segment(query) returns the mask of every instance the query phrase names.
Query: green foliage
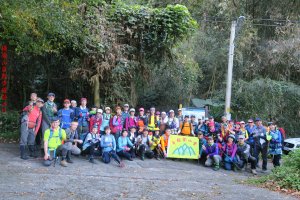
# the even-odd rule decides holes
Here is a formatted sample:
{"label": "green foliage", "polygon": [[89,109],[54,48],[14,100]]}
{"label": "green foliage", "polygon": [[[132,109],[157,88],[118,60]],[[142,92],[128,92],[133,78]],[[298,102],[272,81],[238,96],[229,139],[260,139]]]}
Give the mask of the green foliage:
{"label": "green foliage", "polygon": [[183,39],[190,35],[195,31],[197,24],[195,20],[191,16],[187,8],[182,5],[169,5],[165,8],[153,8],[137,5],[127,5],[123,3],[117,3],[112,9],[110,16],[110,20],[118,24],[117,28],[120,28],[119,37],[126,37],[138,41],[138,45],[135,47],[140,48],[141,53],[148,53],[158,55],[157,51],[161,52],[160,49],[169,48],[173,46]]}
{"label": "green foliage", "polygon": [[10,45],[15,48],[15,53],[23,53],[27,52],[32,54],[41,55],[52,52],[58,52],[67,47],[78,48],[80,41],[80,33],[82,33],[82,21],[79,14],[77,14],[77,5],[64,1],[52,1],[50,2],[45,0],[40,1],[6,0],[1,2],[1,7],[0,30],[1,28],[0,37],[2,38],[2,42],[9,42]]}
{"label": "green foliage", "polygon": [[[279,127],[284,127],[289,137],[298,136],[300,127],[299,124],[299,117],[300,91],[300,87],[295,84],[282,81],[276,81],[269,79],[255,79],[249,82],[240,79],[233,84],[232,102],[231,109],[233,119],[244,120],[251,118],[259,117],[262,118],[265,123],[272,120],[277,122]],[[221,117],[223,113],[223,108],[214,108],[214,112],[215,116]],[[218,91],[216,95],[219,98],[224,101],[225,91]]]}
{"label": "green foliage", "polygon": [[19,114],[18,112],[12,111],[13,112],[1,113],[0,114],[0,139],[18,139],[19,137],[19,127],[20,123]]}
{"label": "green foliage", "polygon": [[[288,155],[283,157],[283,162],[282,166],[277,168],[273,169],[271,174],[266,176],[261,177],[257,179],[250,179],[249,182],[254,184],[258,184],[260,185],[262,184],[266,186],[272,186],[269,188],[275,190],[277,185],[282,189],[291,189],[296,191],[300,191],[300,150],[295,150],[297,151],[291,152]],[[271,182],[273,183],[271,184],[267,184]]]}

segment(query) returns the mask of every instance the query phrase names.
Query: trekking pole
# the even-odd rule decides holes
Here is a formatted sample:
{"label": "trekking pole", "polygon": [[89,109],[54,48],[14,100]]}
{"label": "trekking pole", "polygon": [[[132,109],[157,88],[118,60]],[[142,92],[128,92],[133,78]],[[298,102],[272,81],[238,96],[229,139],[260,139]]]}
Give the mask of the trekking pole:
{"label": "trekking pole", "polygon": [[58,159],[58,157],[56,157],[56,150],[54,150],[53,153],[53,161],[54,159],[53,167],[57,166],[56,165],[56,163]]}
{"label": "trekking pole", "polygon": [[[220,148],[221,152],[225,155],[226,159],[227,157],[230,161],[231,159],[231,157],[229,156]],[[238,170],[242,170],[241,169],[237,164],[238,163],[236,163],[232,160],[233,165],[236,167],[237,167]]]}

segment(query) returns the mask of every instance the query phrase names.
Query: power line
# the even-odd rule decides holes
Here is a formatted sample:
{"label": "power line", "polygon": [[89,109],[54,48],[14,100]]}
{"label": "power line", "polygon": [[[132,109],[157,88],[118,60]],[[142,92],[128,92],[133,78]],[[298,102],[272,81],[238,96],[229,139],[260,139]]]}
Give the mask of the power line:
{"label": "power line", "polygon": [[[296,23],[300,23],[300,21],[298,20],[281,19],[271,19],[255,18],[248,18],[247,20],[247,18],[244,20],[251,21],[262,21],[279,22]],[[236,20],[236,18],[226,18],[220,17],[210,16],[206,16],[202,18],[204,19],[208,19],[206,18],[212,19],[218,21],[230,21],[230,22],[234,20]]]}
{"label": "power line", "polygon": [[[283,26],[287,24],[293,25],[300,24],[300,23],[287,23],[285,24],[281,23],[275,24],[271,24],[253,23],[250,25],[257,26],[261,26],[270,27],[274,27]],[[232,22],[230,21],[226,21],[214,20],[210,20],[204,19],[206,20],[199,20],[202,22],[211,22],[220,23],[229,24]]]}

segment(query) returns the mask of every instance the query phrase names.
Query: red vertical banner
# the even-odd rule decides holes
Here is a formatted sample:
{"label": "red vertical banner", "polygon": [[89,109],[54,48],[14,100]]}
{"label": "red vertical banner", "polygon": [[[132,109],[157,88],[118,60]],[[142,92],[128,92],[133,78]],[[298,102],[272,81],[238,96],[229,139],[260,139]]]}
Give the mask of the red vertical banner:
{"label": "red vertical banner", "polygon": [[7,108],[7,66],[8,60],[7,45],[2,45],[1,50],[1,61],[2,59],[1,66],[1,110],[2,112],[6,112]]}

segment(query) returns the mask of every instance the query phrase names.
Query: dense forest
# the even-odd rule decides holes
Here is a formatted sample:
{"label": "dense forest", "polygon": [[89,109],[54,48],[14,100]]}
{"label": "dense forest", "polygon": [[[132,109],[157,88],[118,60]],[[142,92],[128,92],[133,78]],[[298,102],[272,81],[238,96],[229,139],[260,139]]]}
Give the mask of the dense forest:
{"label": "dense forest", "polygon": [[[300,1],[260,0],[167,0],[163,1],[153,0],[41,0],[0,0],[0,43],[8,45],[8,109],[13,110],[20,110],[29,97],[30,92],[36,92],[44,99],[49,91],[55,92],[59,104],[64,98],[79,99],[84,96],[88,98],[89,104],[114,106],[126,102],[135,107],[142,105],[147,108],[153,105],[161,109],[176,108],[179,103],[189,107],[191,98],[209,99],[224,102],[225,96],[229,41],[231,22],[245,15],[244,23],[239,28],[235,44],[233,77],[232,112],[233,118],[242,119],[259,116],[265,120],[274,120],[287,129],[290,135],[300,134]],[[211,113],[217,117],[223,116],[224,106],[211,107]]]}

